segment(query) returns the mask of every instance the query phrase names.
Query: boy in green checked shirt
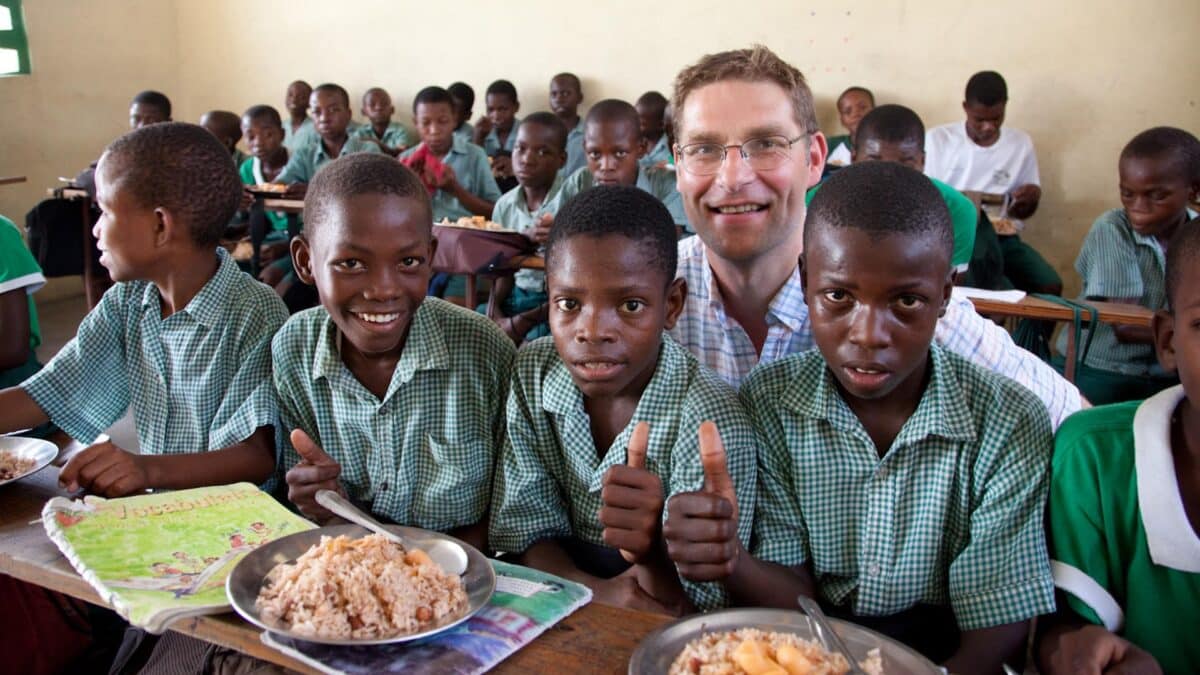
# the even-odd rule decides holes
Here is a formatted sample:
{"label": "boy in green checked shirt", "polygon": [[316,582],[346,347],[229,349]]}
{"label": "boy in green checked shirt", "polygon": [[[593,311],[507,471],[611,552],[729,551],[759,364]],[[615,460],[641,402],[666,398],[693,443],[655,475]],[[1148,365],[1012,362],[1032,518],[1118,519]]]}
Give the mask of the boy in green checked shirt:
{"label": "boy in green checked shirt", "polygon": [[405,525],[449,532],[482,549],[485,542],[484,520],[489,504],[494,458],[504,430],[502,409],[515,350],[513,343],[486,317],[425,295],[435,249],[430,202],[425,187],[413,172],[387,156],[359,154],[334,160],[317,175],[306,198],[303,234],[292,241],[293,260],[301,280],[316,287],[321,305],[292,316],[273,341],[274,377],[283,428],[292,432],[283,445],[278,474],[286,481],[288,498],[306,516],[321,521],[331,515],[314,500],[317,489],[336,489],[381,518]]}
{"label": "boy in green checked shirt", "polygon": [[722,581],[737,603],[793,608],[800,593],[818,598],[831,614],[871,627],[909,644],[956,673],[1000,673],[1002,663],[1023,651],[1030,619],[1055,608],[1043,528],[1052,432],[1046,410],[1030,392],[932,344],[935,325],[952,293],[950,216],[936,188],[915,170],[892,162],[866,162],[837,171],[814,198],[805,225],[801,273],[817,349],[757,368],[741,389],[763,444],[759,462],[760,491],[752,545],[747,553],[720,530],[729,494],[687,494],[670,501],[666,536],[672,556],[685,578]]}
{"label": "boy in green checked shirt", "polygon": [[83,320],[76,336],[39,372],[15,387],[0,391],[0,433],[36,426],[49,420],[75,438],[91,442],[132,407],[141,454],[130,453],[105,440],[74,455],[59,476],[64,486],[110,497],[156,488],[177,489],[242,481],[260,483],[268,479],[274,466],[273,429],[277,414],[270,385],[270,340],[288,314],[276,294],[239,270],[235,262],[216,244],[241,198],[241,184],[224,146],[203,128],[179,122],[144,126],[116,140],[106,151],[96,172],[97,200],[103,212],[94,229],[103,263],[117,283]]}
{"label": "boy in green checked shirt", "polygon": [[681,581],[667,558],[661,535],[664,499],[677,492],[698,490],[707,483],[697,438],[700,427],[718,425],[728,444],[729,467],[738,492],[737,511],[730,533],[748,543],[755,496],[754,432],[733,390],[664,333],[674,325],[686,296],[686,282],[675,277],[677,251],[674,225],[667,209],[651,195],[632,187],[599,187],[571,199],[559,212],[548,243],[546,269],[553,339],[536,340],[519,351],[507,411],[507,433],[496,475],[489,533],[491,547],[520,555],[524,563],[589,585],[600,602],[651,611],[681,611],[690,606],[708,610],[728,603],[720,585]]}
{"label": "boy in green checked shirt", "polygon": [[354,130],[353,135],[375,144],[386,154],[395,157],[412,145],[412,140],[408,132],[401,124],[390,121],[395,111],[392,100],[386,90],[374,86],[363,94],[361,113],[369,121]]}

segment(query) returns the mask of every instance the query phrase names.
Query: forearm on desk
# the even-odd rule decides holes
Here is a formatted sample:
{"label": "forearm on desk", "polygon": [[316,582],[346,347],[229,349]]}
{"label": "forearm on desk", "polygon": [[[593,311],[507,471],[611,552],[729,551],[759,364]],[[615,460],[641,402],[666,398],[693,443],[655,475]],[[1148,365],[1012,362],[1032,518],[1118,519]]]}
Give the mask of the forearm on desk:
{"label": "forearm on desk", "polygon": [[259,427],[246,441],[222,449],[205,452],[173,455],[142,455],[148,481],[154,489],[181,489],[246,481],[257,483],[265,482],[273,473],[275,464],[274,439],[274,428],[270,426]]}
{"label": "forearm on desk", "polygon": [[25,390],[18,387],[12,387],[0,391],[0,433],[7,433],[37,427],[49,421],[49,417],[46,413]]}

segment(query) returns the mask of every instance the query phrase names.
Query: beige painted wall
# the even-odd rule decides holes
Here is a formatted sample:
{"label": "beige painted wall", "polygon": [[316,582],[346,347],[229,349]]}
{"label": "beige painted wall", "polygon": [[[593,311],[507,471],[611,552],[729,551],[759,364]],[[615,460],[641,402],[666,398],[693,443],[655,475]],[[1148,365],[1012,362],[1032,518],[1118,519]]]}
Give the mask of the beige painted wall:
{"label": "beige painted wall", "polygon": [[281,107],[285,85],[294,78],[340,82],[357,98],[370,85],[389,88],[406,123],[411,98],[423,85],[464,79],[481,93],[491,80],[504,76],[518,85],[525,113],[545,108],[549,76],[564,69],[581,75],[588,101],[612,96],[632,99],[651,87],[668,93],[677,70],[706,52],[763,42],[803,69],[816,93],[822,125],[831,133],[840,133],[832,101],[847,84],[870,86],[881,102],[899,102],[914,108],[930,126],[959,119],[963,84],[972,72],[990,67],[1004,73],[1010,88],[1008,123],[1030,132],[1038,149],[1045,195],[1041,211],[1030,223],[1027,238],[1061,269],[1071,289],[1078,287],[1070,266],[1090,222],[1116,203],[1116,155],[1132,134],[1152,125],[1169,124],[1200,132],[1200,54],[1191,35],[1200,24],[1200,4],[1192,0],[1147,0],[1141,3],[927,0],[718,2],[711,0],[671,0],[574,3],[546,0],[440,3],[362,1],[351,3],[216,0],[164,3],[111,0],[107,2],[27,1],[35,75],[0,81],[0,99],[9,104],[0,141],[0,174],[17,171],[31,175],[32,185],[17,191],[0,187],[0,213],[22,214],[52,179],[86,162],[124,125],[128,98],[140,88],[162,86],[176,104],[176,119],[195,121],[207,108],[241,109],[263,101]]}

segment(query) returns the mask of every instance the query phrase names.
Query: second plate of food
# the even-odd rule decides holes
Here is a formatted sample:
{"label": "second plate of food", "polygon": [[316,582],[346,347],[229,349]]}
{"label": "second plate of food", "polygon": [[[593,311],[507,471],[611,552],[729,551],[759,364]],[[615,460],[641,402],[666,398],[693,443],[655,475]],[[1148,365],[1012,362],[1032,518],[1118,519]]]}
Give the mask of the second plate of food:
{"label": "second plate of food", "polygon": [[247,554],[228,576],[226,587],[231,606],[246,620],[266,630],[305,641],[347,645],[383,644],[413,640],[439,633],[468,619],[486,605],[495,590],[495,572],[485,556],[473,547],[448,535],[420,529],[397,526],[390,527],[420,548],[424,542],[441,538],[459,543],[468,554],[468,570],[460,577],[448,575],[420,553],[405,553],[383,537],[358,526],[347,524],[313,529],[278,539]]}
{"label": "second plate of food", "polygon": [[14,436],[0,437],[0,486],[20,479],[35,473],[49,464],[57,457],[59,450],[54,444],[44,440],[34,438]]}
{"label": "second plate of food", "polygon": [[[687,617],[668,624],[648,635],[634,651],[629,664],[629,675],[677,675],[710,672],[744,672],[737,659],[750,659],[767,666],[765,658],[776,664],[781,646],[790,645],[793,654],[815,668],[811,672],[843,673],[849,671],[836,668],[822,670],[816,667],[824,661],[842,660],[820,648],[814,625],[801,612],[778,609],[731,609]],[[865,672],[886,675],[940,675],[942,670],[911,648],[878,633],[845,621],[828,619],[858,664]],[[879,660],[871,653],[875,650]]]}

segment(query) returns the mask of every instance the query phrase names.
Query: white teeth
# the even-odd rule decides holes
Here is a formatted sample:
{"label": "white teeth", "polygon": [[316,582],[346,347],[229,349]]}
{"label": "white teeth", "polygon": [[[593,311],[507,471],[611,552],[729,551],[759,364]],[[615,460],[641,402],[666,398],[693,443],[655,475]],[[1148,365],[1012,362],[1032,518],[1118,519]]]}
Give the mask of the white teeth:
{"label": "white teeth", "polygon": [[387,323],[395,320],[399,317],[399,313],[383,314],[375,314],[359,313],[358,316],[365,321],[372,323]]}
{"label": "white teeth", "polygon": [[877,374],[883,371],[876,370],[859,368],[855,367],[854,370],[861,373],[866,374]]}
{"label": "white teeth", "polygon": [[586,362],[583,367],[590,369],[599,369],[608,367],[615,364],[613,364],[606,362]]}
{"label": "white teeth", "polygon": [[760,206],[752,204],[744,204],[742,205],[717,207],[719,212],[725,214],[733,214],[750,212],[759,210]]}

